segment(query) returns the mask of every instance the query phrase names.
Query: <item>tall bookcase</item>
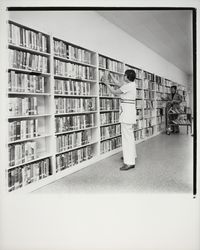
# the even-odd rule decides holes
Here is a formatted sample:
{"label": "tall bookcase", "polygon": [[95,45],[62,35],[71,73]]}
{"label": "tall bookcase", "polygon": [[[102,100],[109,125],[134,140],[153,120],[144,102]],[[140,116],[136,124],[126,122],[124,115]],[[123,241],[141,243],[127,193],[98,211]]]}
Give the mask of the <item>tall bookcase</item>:
{"label": "tall bookcase", "polygon": [[[121,130],[119,119],[120,98],[109,93],[107,87],[101,83],[101,78],[108,69],[118,81],[123,80],[125,69],[134,69],[136,73],[136,102],[137,116],[134,133],[137,144],[159,134],[163,130],[164,116],[163,102],[160,98],[162,94],[168,95],[170,91],[171,81],[137,67],[129,65],[124,62],[82,47],[64,40],[9,20],[8,25],[8,51],[9,63],[7,73],[7,91],[8,109],[4,111],[7,115],[8,139],[6,144],[7,162],[5,171],[6,191],[23,192],[30,192],[62,177],[72,173],[111,155],[121,151]],[[185,97],[186,93],[185,88],[179,84],[179,89]]]}
{"label": "tall bookcase", "polygon": [[[112,73],[113,77],[118,81],[122,80],[124,73],[124,66],[123,62],[118,61],[112,58],[99,54],[98,59],[99,63],[98,67],[99,75],[99,92],[100,114],[100,137],[101,135],[100,144],[100,154],[104,154],[119,148],[121,145],[121,127],[119,122],[119,118],[120,98],[111,94],[108,89],[105,85],[101,83],[101,79],[105,74],[106,70]],[[110,80],[110,84],[115,86],[115,84]]]}
{"label": "tall bookcase", "polygon": [[9,132],[8,139],[8,164],[6,171],[8,186],[8,190],[12,191],[45,178],[52,174],[52,145],[51,140],[52,122],[51,97],[51,91],[50,70],[51,66],[50,55],[50,36],[10,21],[8,22],[9,30],[8,46],[9,54],[8,83],[8,128]]}

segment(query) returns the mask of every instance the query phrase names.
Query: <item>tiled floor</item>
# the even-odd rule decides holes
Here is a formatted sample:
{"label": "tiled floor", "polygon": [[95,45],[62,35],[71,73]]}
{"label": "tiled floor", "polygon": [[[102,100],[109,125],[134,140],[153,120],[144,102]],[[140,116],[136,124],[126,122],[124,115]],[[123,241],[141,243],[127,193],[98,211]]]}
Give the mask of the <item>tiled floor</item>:
{"label": "tiled floor", "polygon": [[98,193],[113,192],[133,192],[154,193],[158,192],[175,193],[188,193],[192,192],[193,160],[193,138],[191,135],[187,135],[184,130],[184,133],[170,135],[162,134],[137,145],[137,153],[138,157],[136,161],[136,168],[128,171],[120,171],[119,169],[123,163],[120,159],[122,154],[120,153],[101,161],[73,174],[69,175],[34,192],[35,193],[89,193],[94,192]]}

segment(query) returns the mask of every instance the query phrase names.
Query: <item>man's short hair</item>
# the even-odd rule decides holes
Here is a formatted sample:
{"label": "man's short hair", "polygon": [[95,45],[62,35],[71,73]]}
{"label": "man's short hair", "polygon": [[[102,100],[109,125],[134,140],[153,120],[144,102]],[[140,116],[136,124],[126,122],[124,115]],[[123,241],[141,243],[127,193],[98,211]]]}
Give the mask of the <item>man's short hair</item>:
{"label": "man's short hair", "polygon": [[127,75],[128,80],[132,82],[135,80],[136,76],[136,74],[134,70],[130,69],[129,69],[125,71],[125,75]]}

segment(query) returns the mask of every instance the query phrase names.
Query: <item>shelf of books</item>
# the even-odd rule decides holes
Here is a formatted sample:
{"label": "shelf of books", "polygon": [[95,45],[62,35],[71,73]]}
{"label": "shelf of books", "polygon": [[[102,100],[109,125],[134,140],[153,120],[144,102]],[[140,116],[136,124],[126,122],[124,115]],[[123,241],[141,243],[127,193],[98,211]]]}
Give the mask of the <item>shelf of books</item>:
{"label": "shelf of books", "polygon": [[50,108],[50,90],[51,86],[50,77],[50,37],[46,34],[29,28],[14,22],[9,21],[8,26],[9,26],[8,49],[9,60],[8,77],[8,86],[7,90],[8,96],[8,166],[6,169],[7,182],[8,186],[8,191],[12,191],[26,186],[39,181],[52,175],[52,162],[50,145],[51,135],[50,119],[52,115]]}
{"label": "shelf of books", "polygon": [[[100,154],[106,156],[115,152],[119,151],[121,146],[121,126],[119,122],[119,116],[120,98],[111,94],[108,89],[107,86],[102,83],[101,82],[102,77],[105,77],[106,72],[111,72],[113,76],[116,80],[120,82],[123,78],[124,70],[124,66],[123,62],[99,54],[98,59],[98,68],[99,76],[98,74],[99,84],[99,96],[100,118]],[[115,87],[115,84],[113,83],[111,78],[109,78],[110,83]]]}
{"label": "shelf of books", "polygon": [[[8,21],[8,51],[9,63],[6,77],[8,81],[7,89],[8,105],[7,118],[8,126],[8,138],[6,144],[7,159],[6,174],[6,190],[12,193],[31,191],[98,161],[103,158],[121,151],[121,128],[119,120],[120,97],[112,95],[101,81],[102,77],[109,71],[117,81],[122,82],[126,68],[134,69],[136,73],[136,103],[137,117],[134,132],[136,144],[160,133],[163,129],[165,111],[161,96],[170,94],[171,81],[136,67],[68,42],[64,40],[14,22]],[[184,87],[178,84],[178,90],[185,102],[186,92]],[[111,84],[115,85],[109,77]]]}
{"label": "shelf of books", "polygon": [[165,118],[164,116],[165,114],[164,101],[160,98],[164,96],[165,87],[164,82],[165,84],[165,79],[157,75],[155,75],[155,79],[156,91],[156,118],[157,124],[156,129],[158,134],[160,132],[164,129],[165,125]]}
{"label": "shelf of books", "polygon": [[54,92],[55,114],[55,126],[56,148],[56,173],[65,170],[64,173],[76,171],[78,165],[91,159],[98,155],[98,128],[97,99],[98,95],[97,80],[97,57],[96,53],[65,41],[54,37],[53,40],[53,44],[54,76]]}

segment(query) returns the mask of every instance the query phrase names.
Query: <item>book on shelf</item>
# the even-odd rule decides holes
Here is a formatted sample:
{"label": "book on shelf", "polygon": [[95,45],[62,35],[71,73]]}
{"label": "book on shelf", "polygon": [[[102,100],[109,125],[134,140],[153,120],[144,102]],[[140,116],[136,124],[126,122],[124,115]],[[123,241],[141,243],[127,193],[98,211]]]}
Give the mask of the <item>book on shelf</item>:
{"label": "book on shelf", "polygon": [[46,158],[46,159],[34,162],[34,163],[29,164],[25,165],[22,167],[18,167],[8,170],[8,191],[10,192],[27,185],[45,178],[52,174],[51,171],[50,161],[49,158]]}
{"label": "book on shelf", "polygon": [[136,141],[144,139],[144,129],[136,131],[134,131],[135,142]]}
{"label": "book on shelf", "polygon": [[26,97],[22,98],[14,97],[10,97],[9,99],[8,108],[9,106],[8,113],[9,117],[16,116],[20,116],[37,115],[38,113],[38,102],[37,97]]}
{"label": "book on shelf", "polygon": [[9,67],[12,68],[20,69],[25,70],[36,71],[42,73],[48,73],[48,57],[31,53],[18,50],[9,49]]}
{"label": "book on shelf", "polygon": [[69,62],[65,62],[55,59],[54,60],[54,74],[60,76],[69,77],[77,79],[95,80],[96,76],[95,71],[95,69],[89,66],[86,66],[73,63]]}
{"label": "book on shelf", "polygon": [[142,99],[143,98],[142,91],[143,90],[137,89],[136,90],[136,98],[138,99]]}
{"label": "book on shelf", "polygon": [[143,113],[144,115],[144,117],[150,117],[151,115],[150,111],[152,110],[149,109],[144,109]]}
{"label": "book on shelf", "polygon": [[75,112],[82,112],[95,111],[96,109],[96,98],[70,98],[58,97],[60,98],[55,98],[55,108],[56,114],[68,113]]}
{"label": "book on shelf", "polygon": [[9,166],[11,167],[16,165],[23,164],[29,161],[36,159],[38,156],[38,150],[36,141],[30,141],[28,142],[15,144],[9,145]]}
{"label": "book on shelf", "polygon": [[150,91],[149,94],[149,98],[151,99],[155,99],[155,95],[156,97],[155,92],[156,91]]}
{"label": "book on shelf", "polygon": [[157,116],[156,119],[157,124],[163,123],[162,122],[162,117],[161,116]]}
{"label": "book on shelf", "polygon": [[99,66],[103,68],[107,69],[111,71],[120,72],[118,73],[123,73],[123,65],[122,63],[115,60],[113,60],[109,58],[104,57],[100,55],[99,56]]}
{"label": "book on shelf", "polygon": [[101,113],[100,116],[100,121],[101,125],[109,124],[111,123],[115,123],[119,122],[119,112],[109,112],[105,113]]}
{"label": "book on shelf", "polygon": [[9,23],[8,36],[8,42],[15,45],[24,47],[35,50],[39,51],[44,52],[46,53],[48,50],[48,39],[47,35],[43,34],[44,33],[34,31],[24,27],[19,26],[13,23]]}
{"label": "book on shelf", "polygon": [[64,135],[60,135],[56,137],[57,152],[60,152],[75,148],[76,147],[82,146],[91,142],[92,138],[92,131],[90,130],[84,130],[86,131],[82,131],[71,133],[69,133]]}
{"label": "book on shelf", "polygon": [[[108,97],[113,97],[118,98],[120,97],[116,96],[109,91],[108,87],[104,84],[100,83],[99,86],[99,96],[102,97],[102,96],[105,97],[105,96]],[[114,86],[114,90],[116,87],[117,86]]]}
{"label": "book on shelf", "polygon": [[137,98],[136,102],[136,106],[137,110],[138,108],[142,108],[143,106],[143,100],[138,100]]}
{"label": "book on shelf", "polygon": [[144,99],[149,99],[149,90],[144,90]]}
{"label": "book on shelf", "polygon": [[[107,79],[107,72],[105,70],[99,69],[99,81],[101,84],[102,79]],[[117,81],[120,81],[120,75],[115,73],[112,73],[113,78]],[[109,83],[114,85],[115,84],[109,76],[108,75],[108,79]]]}
{"label": "book on shelf", "polygon": [[135,79],[135,82],[136,88],[142,89],[143,87],[143,81],[140,79]]}
{"label": "book on shelf", "polygon": [[73,60],[84,63],[93,65],[92,57],[93,59],[93,53],[87,50],[83,49],[80,48],[67,43],[59,40],[55,40],[54,38],[54,54],[57,56],[67,58],[71,60]]}
{"label": "book on shelf", "polygon": [[55,82],[54,87],[54,92],[55,94],[72,95],[91,95],[91,83],[87,82],[79,81],[75,81],[70,79],[68,80],[64,80],[54,79]]}
{"label": "book on shelf", "polygon": [[118,99],[108,99],[104,98],[106,99],[101,98],[100,101],[100,110],[115,110],[119,109],[120,104],[120,100]]}
{"label": "book on shelf", "polygon": [[121,128],[120,124],[116,124],[116,125],[105,126],[100,128],[101,136],[101,140],[111,138],[109,137],[117,136],[121,135]]}
{"label": "book on shelf", "polygon": [[147,127],[149,128],[145,128],[145,136],[148,137],[152,136],[154,133],[155,132],[155,128],[153,127]]}
{"label": "book on shelf", "polygon": [[169,87],[168,88],[172,86],[173,83],[169,80],[167,79],[164,80],[165,87]]}
{"label": "book on shelf", "polygon": [[134,130],[142,129],[144,126],[144,120],[142,119],[137,119],[135,124],[133,126]]}
{"label": "book on shelf", "polygon": [[143,113],[142,109],[136,109],[136,117],[141,120],[142,118],[143,120]]}
{"label": "book on shelf", "polygon": [[144,78],[150,81],[155,81],[155,75],[151,73],[144,71],[143,70]]}
{"label": "book on shelf", "polygon": [[86,115],[73,115],[61,117],[56,117],[55,119],[55,123],[56,133],[69,132],[67,131],[83,129],[93,127],[95,126],[95,115],[93,114],[88,114]]}
{"label": "book on shelf", "polygon": [[102,141],[100,146],[100,150],[101,154],[108,152],[117,148],[120,147],[122,142],[121,141],[121,136],[117,137],[114,138],[110,139],[109,139],[105,141]]}
{"label": "book on shelf", "polygon": [[74,166],[84,161],[88,160],[92,158],[94,154],[93,153],[93,149],[92,145],[91,145],[78,149],[74,150],[61,154],[57,155],[56,158],[56,172],[58,172],[70,167]]}
{"label": "book on shelf", "polygon": [[47,83],[47,78],[43,76],[39,75],[33,75],[18,73],[12,70],[13,71],[8,72],[8,92],[27,93],[45,93],[45,86]]}
{"label": "book on shelf", "polygon": [[163,130],[162,125],[163,124],[158,124],[156,127],[156,131],[159,132]]}
{"label": "book on shelf", "polygon": [[31,119],[29,120],[25,120],[9,122],[8,126],[9,134],[9,141],[12,142],[17,140],[21,140],[29,138],[31,138],[39,136],[38,127],[38,119]]}

